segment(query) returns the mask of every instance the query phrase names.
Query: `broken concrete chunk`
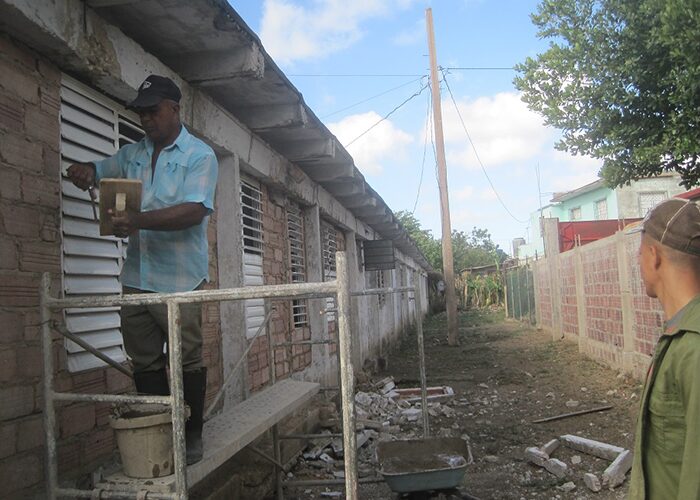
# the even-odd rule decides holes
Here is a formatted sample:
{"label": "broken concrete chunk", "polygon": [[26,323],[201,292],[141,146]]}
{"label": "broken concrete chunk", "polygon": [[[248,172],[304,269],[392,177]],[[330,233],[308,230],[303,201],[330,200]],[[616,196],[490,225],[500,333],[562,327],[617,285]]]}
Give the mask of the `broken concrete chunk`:
{"label": "broken concrete chunk", "polygon": [[562,444],[575,450],[608,460],[615,460],[624,449],[620,447],[574,435],[564,435],[559,438]]}
{"label": "broken concrete chunk", "polygon": [[372,397],[367,393],[362,392],[358,392],[355,396],[355,402],[359,404],[364,406],[368,406],[372,404]]}
{"label": "broken concrete chunk", "polygon": [[577,455],[575,455],[571,457],[571,462],[573,465],[577,465],[581,463],[582,461],[581,456]]}
{"label": "broken concrete chunk", "polygon": [[342,492],[338,491],[333,491],[331,492],[322,492],[320,496],[322,497],[331,498],[342,498],[343,494]]}
{"label": "broken concrete chunk", "polygon": [[633,460],[633,453],[629,450],[625,450],[617,456],[617,457],[604,472],[602,476],[602,485],[608,488],[614,488],[624,482],[626,474],[632,466]]}
{"label": "broken concrete chunk", "polygon": [[571,408],[578,407],[580,403],[579,402],[579,401],[569,399],[566,403],[565,403],[567,407]]}
{"label": "broken concrete chunk", "polygon": [[597,492],[601,491],[601,485],[600,481],[596,475],[591,473],[586,473],[584,476],[584,482],[587,487],[593,492]]}
{"label": "broken concrete chunk", "polygon": [[402,411],[402,416],[406,418],[406,420],[410,422],[419,420],[422,410],[415,408],[409,408]]}
{"label": "broken concrete chunk", "polygon": [[558,439],[555,439],[551,440],[543,446],[541,448],[542,452],[543,452],[549,456],[551,456],[554,451],[560,446],[560,442]]}
{"label": "broken concrete chunk", "polygon": [[538,466],[543,467],[546,461],[549,460],[549,455],[544,452],[538,448],[534,447],[530,447],[525,450],[525,456],[526,460]]}
{"label": "broken concrete chunk", "polygon": [[570,481],[558,486],[557,485],[557,489],[567,492],[573,491],[576,487],[575,483]]}
{"label": "broken concrete chunk", "polygon": [[544,463],[544,468],[549,472],[556,476],[556,477],[561,478],[565,477],[567,469],[567,465],[563,462],[555,458],[551,458]]}

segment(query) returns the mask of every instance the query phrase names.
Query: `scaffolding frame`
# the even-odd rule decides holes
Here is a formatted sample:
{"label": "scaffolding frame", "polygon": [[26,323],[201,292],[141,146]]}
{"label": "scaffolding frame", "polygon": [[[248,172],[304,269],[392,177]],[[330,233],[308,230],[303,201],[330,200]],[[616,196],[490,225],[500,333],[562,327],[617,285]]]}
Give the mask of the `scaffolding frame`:
{"label": "scaffolding frame", "polygon": [[[419,274],[413,271],[414,286],[374,289],[351,293],[347,259],[344,250],[336,252],[337,278],[327,282],[253,286],[234,288],[171,293],[151,293],[96,297],[56,298],[51,295],[51,278],[49,273],[43,273],[40,288],[40,307],[42,332],[44,409],[43,416],[46,444],[46,477],[47,497],[52,500],[62,497],[81,498],[137,498],[186,500],[188,496],[187,471],[185,456],[184,407],[180,319],[180,304],[245,300],[255,298],[265,298],[279,300],[319,298],[335,296],[338,328],[337,340],[305,341],[274,344],[268,329],[268,361],[270,372],[270,386],[275,384],[275,348],[289,344],[326,344],[337,343],[336,353],[339,372],[339,389],[341,398],[342,432],[344,451],[344,480],[314,481],[284,481],[281,459],[280,439],[314,437],[310,435],[280,436],[277,424],[272,426],[273,458],[249,445],[250,449],[274,465],[277,499],[284,499],[284,486],[295,486],[329,484],[344,484],[346,499],[358,500],[358,484],[382,480],[377,478],[358,478],[354,394],[354,372],[352,363],[351,296],[357,296],[414,292],[414,318],[417,330],[420,368],[423,424],[425,438],[429,433],[421,301],[417,279]],[[160,492],[141,490],[116,490],[63,488],[59,486],[56,438],[56,401],[162,404],[170,407],[173,430],[174,492]],[[69,339],[73,335],[52,322],[51,311],[69,308],[84,308],[160,304],[167,305],[168,319],[168,334],[171,392],[170,396],[140,395],[89,394],[54,391],[54,363],[52,353],[52,326]],[[208,417],[249,351],[246,349],[207,411]],[[83,348],[130,376],[129,371],[85,342]],[[270,311],[254,338],[258,336],[269,320]]]}

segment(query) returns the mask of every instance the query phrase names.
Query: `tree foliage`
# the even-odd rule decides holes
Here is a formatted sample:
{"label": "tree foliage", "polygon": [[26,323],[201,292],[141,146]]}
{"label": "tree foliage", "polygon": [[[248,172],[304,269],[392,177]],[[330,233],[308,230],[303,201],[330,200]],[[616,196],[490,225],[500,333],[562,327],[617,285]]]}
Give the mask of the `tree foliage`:
{"label": "tree foliage", "polygon": [[543,0],[532,18],[540,37],[550,40],[549,49],[517,66],[519,73],[514,82],[529,107],[543,115],[546,123],[562,129],[562,138],[557,147],[575,154],[584,154],[603,160],[602,176],[612,188],[640,178],[676,170],[687,188],[696,185],[700,177],[700,0]]}
{"label": "tree foliage", "polygon": [[[471,267],[500,263],[507,258],[507,254],[492,241],[489,232],[485,229],[479,229],[474,227],[470,233],[453,230],[452,235],[453,257],[453,263],[455,271]],[[413,214],[407,211],[399,211],[395,215],[409,235],[416,243],[420,250],[435,270],[442,270],[442,247],[440,239],[436,239],[430,230],[422,228],[420,223]]]}

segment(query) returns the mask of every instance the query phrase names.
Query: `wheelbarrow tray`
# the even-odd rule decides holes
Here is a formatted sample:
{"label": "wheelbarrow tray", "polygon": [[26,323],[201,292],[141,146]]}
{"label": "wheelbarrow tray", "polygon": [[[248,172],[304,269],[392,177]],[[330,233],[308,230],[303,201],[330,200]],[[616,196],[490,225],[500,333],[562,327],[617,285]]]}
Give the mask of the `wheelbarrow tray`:
{"label": "wheelbarrow tray", "polygon": [[433,438],[380,442],[377,451],[380,473],[393,492],[404,493],[455,488],[460,485],[463,479],[467,465],[468,448],[465,441],[459,438],[444,438]]}

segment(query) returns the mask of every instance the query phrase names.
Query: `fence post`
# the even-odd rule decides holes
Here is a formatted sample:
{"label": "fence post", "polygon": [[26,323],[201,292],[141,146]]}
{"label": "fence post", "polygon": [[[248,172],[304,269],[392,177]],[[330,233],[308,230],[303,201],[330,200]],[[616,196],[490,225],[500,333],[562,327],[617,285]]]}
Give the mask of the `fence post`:
{"label": "fence post", "polygon": [[630,267],[636,263],[630,263],[625,247],[625,236],[624,231],[618,231],[615,236],[615,240],[617,255],[618,273],[621,298],[622,324],[623,331],[622,362],[622,369],[629,372],[630,371],[634,372],[636,363],[634,329],[634,318],[630,277]]}
{"label": "fence post", "polygon": [[584,281],[584,274],[582,256],[583,249],[577,245],[574,249],[575,277],[576,302],[577,308],[578,342],[579,352],[584,352],[588,337],[587,336],[586,301]]}
{"label": "fence post", "polygon": [[508,271],[504,268],[502,272],[503,278],[504,294],[505,310],[505,314],[506,318],[510,317],[509,314],[508,296],[509,288],[507,283],[508,279]]}

